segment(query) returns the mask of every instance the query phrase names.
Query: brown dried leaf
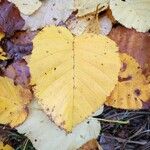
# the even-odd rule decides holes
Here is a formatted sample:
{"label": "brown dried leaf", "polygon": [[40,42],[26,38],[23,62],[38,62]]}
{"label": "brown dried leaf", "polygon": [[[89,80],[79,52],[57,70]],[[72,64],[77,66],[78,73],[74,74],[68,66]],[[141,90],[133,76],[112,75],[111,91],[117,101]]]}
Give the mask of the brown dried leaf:
{"label": "brown dried leaf", "polygon": [[93,139],[91,140],[86,143],[80,148],[77,150],[102,150],[102,148],[98,143],[96,139]]}
{"label": "brown dried leaf", "polygon": [[133,29],[128,29],[124,27],[120,26],[117,27],[112,29],[112,30],[109,35],[110,38],[116,42],[119,47],[121,53],[126,53],[130,55],[134,58],[136,59],[136,60],[140,65],[142,69],[144,74],[147,76],[149,76],[150,74],[150,33],[142,33],[138,32]]}
{"label": "brown dried leaf", "polygon": [[30,32],[22,31],[18,31],[20,32],[16,32],[12,37],[3,39],[2,42],[2,46],[5,51],[9,57],[10,58],[18,59],[22,59],[22,57],[31,53],[33,47],[32,40],[36,34],[36,32]]}
{"label": "brown dried leaf", "polygon": [[12,3],[11,3],[6,0],[1,0],[0,3],[0,30],[8,34],[9,35],[11,35],[17,30],[23,29],[21,28],[24,26],[25,22],[20,15],[20,13],[17,7]]}
{"label": "brown dried leaf", "polygon": [[29,87],[30,77],[29,69],[26,62],[23,60],[19,61],[17,61],[9,65],[6,69],[4,73],[5,75],[6,76],[14,80],[14,83],[17,84],[22,85],[24,87]]}

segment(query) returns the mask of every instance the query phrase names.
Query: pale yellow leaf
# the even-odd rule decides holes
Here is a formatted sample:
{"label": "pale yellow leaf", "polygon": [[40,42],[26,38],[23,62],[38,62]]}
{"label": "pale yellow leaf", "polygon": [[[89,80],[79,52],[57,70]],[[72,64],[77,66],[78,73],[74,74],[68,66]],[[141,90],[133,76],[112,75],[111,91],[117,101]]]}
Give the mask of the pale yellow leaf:
{"label": "pale yellow leaf", "polygon": [[28,15],[24,15],[22,14],[23,19],[25,20],[25,24],[24,29],[36,30],[40,28],[42,28],[47,25],[57,25],[62,22],[65,22],[70,15],[72,14],[73,8],[73,0],[45,0],[43,1],[42,2],[42,6],[33,14],[29,16]]}
{"label": "pale yellow leaf", "polygon": [[75,0],[75,4],[73,5],[75,5],[75,9],[79,10],[78,11],[78,15],[77,13],[78,16],[83,16],[87,14],[95,12],[98,5],[99,5],[99,12],[104,10],[107,9],[109,1],[110,0],[87,0],[89,1],[85,0]]}
{"label": "pale yellow leaf", "polygon": [[[67,134],[53,123],[49,118],[43,111],[41,107],[37,103],[37,101],[34,101],[29,107],[29,115],[27,119],[23,124],[18,127],[17,128],[18,132],[26,135],[31,141],[36,149],[37,150],[49,150],[49,148],[52,150],[76,150],[88,141],[92,139],[96,139],[98,136],[101,129],[100,122],[95,118],[90,117],[83,122],[78,125],[73,129],[72,133]],[[98,110],[97,115],[101,114],[103,110],[103,106]]]}
{"label": "pale yellow leaf", "polygon": [[150,0],[124,0],[126,1],[120,0],[110,0],[110,8],[115,19],[126,27],[129,28],[133,28],[140,32],[145,32],[149,30],[150,28]]}
{"label": "pale yellow leaf", "polygon": [[116,45],[113,41],[106,37],[101,35],[91,34],[84,34],[80,36],[73,37],[69,30],[63,27],[59,27],[51,26],[52,27],[47,27],[40,31],[33,41],[33,49],[29,64],[31,75],[31,83],[36,86],[34,88],[35,95],[39,98],[39,102],[42,106],[44,110],[58,126],[68,131],[71,131],[73,127],[77,125],[103,105],[106,100],[106,97],[109,96],[114,87],[117,82],[117,79],[120,67],[120,60],[118,52],[117,54],[118,49]]}
{"label": "pale yellow leaf", "polygon": [[126,54],[122,54],[120,55],[122,63],[122,68],[119,74],[119,79],[118,83],[110,96],[105,104],[109,106],[112,106],[116,108],[129,109],[139,109],[143,107],[143,102],[149,101],[150,97],[150,85],[143,74],[142,75],[142,70],[139,65],[134,58],[131,57]]}
{"label": "pale yellow leaf", "polygon": [[13,3],[17,6],[21,13],[25,14],[26,15],[30,15],[34,13],[37,9],[39,9],[42,4],[41,1],[37,0],[8,0]]}
{"label": "pale yellow leaf", "polygon": [[0,123],[3,124],[8,124],[12,127],[16,126],[20,124],[26,119],[27,115],[27,104],[29,103],[30,99],[30,94],[29,90],[26,90],[24,89],[20,86],[15,86],[12,80],[6,77],[0,77],[0,91],[1,89],[0,96]]}

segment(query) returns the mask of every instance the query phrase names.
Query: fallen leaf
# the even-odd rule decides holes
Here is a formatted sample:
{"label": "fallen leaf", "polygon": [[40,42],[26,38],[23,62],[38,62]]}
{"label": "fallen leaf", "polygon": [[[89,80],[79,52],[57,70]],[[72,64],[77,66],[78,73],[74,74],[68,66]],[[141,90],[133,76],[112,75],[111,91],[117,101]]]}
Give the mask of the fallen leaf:
{"label": "fallen leaf", "polygon": [[139,64],[142,69],[145,76],[149,76],[150,74],[150,33],[141,33],[137,32],[133,29],[128,29],[124,27],[119,26],[117,27],[112,29],[112,30],[109,35],[110,38],[116,42],[119,47],[120,52],[122,53],[126,53],[130,55],[131,56],[136,59],[136,60]]}
{"label": "fallen leaf", "polygon": [[101,146],[99,145],[96,139],[93,139],[91,140],[86,143],[80,148],[77,150],[102,150]]}
{"label": "fallen leaf", "polygon": [[[97,138],[101,129],[100,124],[100,122],[95,118],[90,117],[80,124],[75,127],[72,132],[72,133],[67,134],[62,130],[56,126],[42,110],[41,106],[37,104],[37,100],[30,104],[29,111],[29,115],[27,119],[23,124],[18,127],[17,128],[18,132],[25,134],[31,141],[32,142],[34,147],[38,150],[46,150],[50,148],[53,150],[56,150],[61,148],[61,150],[72,150],[77,149],[83,145],[83,144],[92,139]],[[103,109],[104,108],[100,108],[98,113],[102,113]]]}
{"label": "fallen leaf", "polygon": [[28,67],[26,61],[22,60],[14,62],[12,64],[8,65],[8,66],[5,70],[4,75],[12,79],[13,79],[14,83],[17,84],[18,84],[26,88],[29,88],[30,78],[29,68]]}
{"label": "fallen leaf", "polygon": [[1,43],[1,44],[3,48],[7,54],[9,58],[14,58],[12,59],[18,60],[23,59],[21,58],[27,55],[31,54],[31,52],[33,48],[32,40],[36,34],[36,32],[29,32],[23,31],[21,32],[16,32],[12,37],[8,38],[4,38]]}
{"label": "fallen leaf", "polygon": [[10,145],[6,144],[6,146],[1,140],[0,143],[0,150],[14,150]]}
{"label": "fallen leaf", "polygon": [[11,35],[17,30],[23,29],[21,28],[23,27],[25,23],[21,16],[20,17],[20,13],[18,9],[14,4],[9,2],[6,0],[1,0],[0,3],[0,30],[7,34],[7,36]]}
{"label": "fallen leaf", "polygon": [[65,22],[67,28],[75,35],[80,35],[86,32],[100,34],[104,35],[108,35],[112,28],[112,24],[110,19],[106,16],[99,17],[99,20],[95,19],[95,15],[89,15],[82,17],[78,17],[74,16],[70,19],[67,20],[66,23]]}
{"label": "fallen leaf", "polygon": [[37,9],[39,9],[42,4],[41,1],[37,0],[8,0],[13,3],[17,6],[21,13],[25,14],[26,15],[30,15],[34,13]]}
{"label": "fallen leaf", "polygon": [[78,15],[77,13],[78,16],[83,16],[87,14],[95,12],[98,5],[99,5],[99,12],[104,10],[107,9],[109,1],[110,0],[93,0],[95,1],[91,0],[87,0],[89,1],[83,0],[75,0],[74,5],[75,9],[79,10],[78,11]]}
{"label": "fallen leaf", "polygon": [[36,30],[40,28],[42,28],[47,25],[57,25],[61,22],[65,22],[67,19],[71,14],[73,10],[73,0],[54,0],[46,0],[42,2],[42,6],[33,14],[29,16],[25,15],[22,15],[25,21],[25,24],[24,29],[27,29]]}
{"label": "fallen leaf", "polygon": [[150,100],[150,85],[147,81],[145,77],[142,73],[142,70],[139,65],[134,58],[131,57],[126,54],[122,54],[120,55],[122,63],[122,67],[119,74],[118,79],[118,83],[108,99],[105,103],[106,105],[116,107],[114,108],[129,109],[141,109],[143,106],[143,102],[146,102]]}
{"label": "fallen leaf", "polygon": [[110,0],[110,8],[115,19],[126,27],[129,28],[133,28],[140,32],[145,32],[149,30],[150,28],[150,1],[148,0],[124,0]]}
{"label": "fallen leaf", "polygon": [[56,124],[67,131],[71,131],[73,127],[82,121],[89,116],[99,108],[104,103],[117,82],[118,73],[120,68],[120,60],[118,52],[117,54],[118,49],[115,43],[105,36],[93,34],[85,34],[74,38],[70,31],[63,27],[59,27],[51,26],[52,27],[47,27],[40,31],[33,41],[34,48],[28,65],[29,65],[31,76],[31,84],[35,85],[34,90],[36,97],[39,98],[39,102],[42,106],[44,110],[52,119]]}
{"label": "fallen leaf", "polygon": [[0,123],[3,124],[8,124],[12,127],[16,126],[22,123],[26,118],[28,113],[27,110],[27,105],[30,101],[31,98],[30,91],[26,89],[24,89],[20,86],[16,86],[14,85],[12,80],[6,77],[0,77],[0,87],[1,91],[0,94]]}

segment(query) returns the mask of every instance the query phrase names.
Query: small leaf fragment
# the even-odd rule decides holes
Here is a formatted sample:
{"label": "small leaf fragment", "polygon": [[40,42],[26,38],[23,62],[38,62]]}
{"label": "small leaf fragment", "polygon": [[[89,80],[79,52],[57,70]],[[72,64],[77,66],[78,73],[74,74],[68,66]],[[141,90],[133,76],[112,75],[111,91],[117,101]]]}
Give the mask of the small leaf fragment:
{"label": "small leaf fragment", "polygon": [[26,15],[30,15],[34,13],[39,7],[40,9],[41,4],[42,5],[41,1],[37,0],[8,0],[13,3],[17,6],[21,13],[22,13]]}
{"label": "small leaf fragment", "polygon": [[101,146],[99,144],[96,139],[93,139],[91,140],[86,143],[79,149],[77,150],[103,150]]}
{"label": "small leaf fragment", "polygon": [[29,90],[25,89],[24,89],[20,86],[16,86],[14,85],[12,80],[6,77],[0,77],[0,90],[1,88],[0,97],[0,123],[3,124],[8,124],[12,127],[16,126],[22,123],[26,118],[28,113],[27,110],[27,105],[30,101],[31,97],[31,94]]}
{"label": "small leaf fragment", "polygon": [[145,32],[149,30],[150,28],[150,1],[148,0],[124,0],[126,1],[120,0],[110,0],[110,8],[115,19],[126,27],[129,28],[133,28],[140,32]]}
{"label": "small leaf fragment", "polygon": [[7,144],[5,145],[1,140],[0,143],[0,150],[13,150],[15,149],[11,147],[11,146]]}
{"label": "small leaf fragment", "polygon": [[[118,79],[117,79],[120,67],[120,60],[118,52],[117,54],[118,49],[115,43],[105,36],[93,34],[84,34],[79,36],[73,37],[69,30],[63,27],[50,26],[45,28],[37,34],[33,41],[33,49],[31,57],[28,64],[30,69],[31,77],[31,84],[36,86],[34,88],[35,96],[39,99],[38,101],[42,106],[44,110],[52,119],[57,125],[66,130],[70,131],[77,125],[103,105],[110,93],[113,89]],[[115,67],[115,71],[111,69]]]}
{"label": "small leaf fragment", "polygon": [[126,54],[122,54],[120,55],[122,63],[122,67],[120,71],[118,79],[118,83],[106,102],[105,103],[106,105],[116,107],[114,108],[129,109],[141,109],[143,106],[143,102],[146,102],[150,100],[150,85],[143,74],[142,75],[142,70],[139,65],[134,58],[131,57]]}
{"label": "small leaf fragment", "polygon": [[5,55],[6,55],[6,54],[0,46],[0,60],[6,60],[7,59]]}
{"label": "small leaf fragment", "polygon": [[0,32],[0,40],[4,37],[4,33]]}

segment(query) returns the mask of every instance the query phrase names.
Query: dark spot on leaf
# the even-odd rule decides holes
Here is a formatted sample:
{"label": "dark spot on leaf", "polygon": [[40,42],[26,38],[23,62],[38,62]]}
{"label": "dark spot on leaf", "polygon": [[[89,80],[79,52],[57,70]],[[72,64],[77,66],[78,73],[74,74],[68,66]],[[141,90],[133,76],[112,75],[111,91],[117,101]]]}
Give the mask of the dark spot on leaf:
{"label": "dark spot on leaf", "polygon": [[132,79],[132,76],[129,75],[128,77],[124,78],[123,78],[119,76],[118,77],[118,81],[121,82],[128,81]]}
{"label": "dark spot on leaf", "polygon": [[134,92],[134,93],[136,96],[140,96],[141,95],[141,91],[139,89],[135,89]]}

